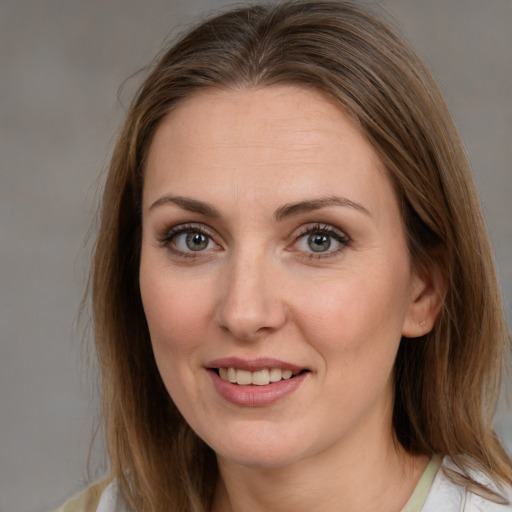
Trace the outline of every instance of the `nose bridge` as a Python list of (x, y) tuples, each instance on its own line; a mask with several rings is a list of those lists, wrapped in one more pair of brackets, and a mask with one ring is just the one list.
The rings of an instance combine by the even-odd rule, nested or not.
[(263, 250), (252, 247), (244, 247), (233, 252), (226, 265), (226, 269), (222, 276), (223, 281), (220, 285), (222, 290), (219, 306), (218, 317), (221, 328), (228, 331), (238, 339), (249, 340), (277, 329), (284, 323), (286, 318), (285, 307), (276, 279), (276, 262)]

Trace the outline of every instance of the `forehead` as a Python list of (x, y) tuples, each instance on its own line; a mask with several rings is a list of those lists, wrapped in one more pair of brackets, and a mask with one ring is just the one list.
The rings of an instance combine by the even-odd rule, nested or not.
[(243, 196), (246, 200), (258, 194), (278, 200), (285, 191), (294, 201), (304, 195), (330, 196), (335, 192), (343, 195), (352, 194), (354, 200), (360, 202), (368, 195), (378, 195), (391, 187), (383, 165), (375, 151), (343, 109), (317, 91), (293, 86), (273, 86), (253, 89), (229, 90), (213, 90), (199, 93), (182, 102), (164, 118), (157, 130), (149, 152), (146, 170), (144, 198), (145, 204), (163, 190), (189, 196), (199, 194), (207, 201), (210, 196), (222, 194)]
[[(347, 137), (357, 138), (364, 142), (364, 136), (339, 104), (316, 89), (284, 85), (275, 85), (255, 88), (225, 89), (213, 89), (200, 92), (178, 103), (160, 124), (157, 133), (166, 132), (168, 136), (178, 137), (184, 142), (203, 143), (206, 147), (220, 143), (243, 141), (249, 144), (255, 135), (261, 143), (263, 135), (268, 134), (266, 141), (269, 145), (277, 145), (283, 142), (304, 142), (304, 149), (308, 149), (312, 144), (328, 140), (328, 135), (336, 137), (339, 141)], [(222, 138), (229, 133), (229, 141)], [(296, 143), (291, 149), (296, 150)]]

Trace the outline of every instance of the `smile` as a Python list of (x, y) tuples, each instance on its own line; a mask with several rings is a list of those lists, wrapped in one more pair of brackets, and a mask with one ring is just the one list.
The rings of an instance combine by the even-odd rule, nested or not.
[(246, 386), (250, 385), (263, 386), (283, 380), (287, 380), (298, 375), (302, 371), (294, 371), (287, 369), (274, 368), (262, 369), (255, 371), (251, 371), (243, 369), (239, 369), (232, 367), (228, 367), (226, 368), (218, 368), (217, 373), (222, 379), (231, 383)]
[(271, 360), (246, 362), (239, 360), (237, 365), (235, 358), (229, 358), (229, 362), (225, 360), (219, 364), (212, 365), (207, 368), (215, 390), (225, 400), (237, 406), (254, 407), (269, 406), (282, 400), (296, 392), (308, 378), (312, 372), (308, 369), (302, 369), (298, 367), (286, 368), (281, 366), (290, 366)]

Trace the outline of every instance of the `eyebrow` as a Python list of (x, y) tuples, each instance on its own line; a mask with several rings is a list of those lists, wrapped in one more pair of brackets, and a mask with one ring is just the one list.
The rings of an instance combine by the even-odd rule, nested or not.
[(276, 221), (280, 221), (288, 217), (305, 213), (332, 206), (350, 207), (371, 217), (369, 211), (361, 204), (343, 197), (329, 196), (329, 197), (307, 200), (295, 203), (287, 204), (281, 207), (275, 212), (274, 217)]
[[(274, 214), (274, 219), (279, 222), (289, 217), (313, 211), (332, 206), (350, 207), (371, 217), (369, 211), (361, 204), (343, 197), (333, 196), (326, 197), (301, 201), (284, 205), (276, 210)], [(149, 207), (149, 211), (166, 204), (173, 204), (187, 211), (210, 217), (217, 218), (221, 217), (220, 211), (210, 204), (195, 199), (179, 196), (165, 195), (158, 199)]]
[(149, 207), (149, 211), (166, 204), (173, 204), (187, 211), (188, 211), (210, 217), (217, 218), (221, 216), (219, 211), (213, 206), (198, 200), (180, 196), (165, 195), (157, 200)]

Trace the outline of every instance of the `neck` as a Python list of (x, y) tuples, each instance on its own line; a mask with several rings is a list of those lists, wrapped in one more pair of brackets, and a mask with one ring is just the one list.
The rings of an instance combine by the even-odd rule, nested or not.
[(329, 450), (307, 459), (290, 463), (284, 467), (265, 468), (243, 467), (218, 457), (220, 477), (214, 501), (213, 512), (257, 512), (271, 510), (275, 512), (302, 512), (319, 509), (325, 512), (351, 512), (360, 511), (399, 512), (408, 500), (428, 462), (428, 458), (424, 456), (412, 456), (397, 446), (391, 436), (388, 443), (377, 440), (349, 450)]

